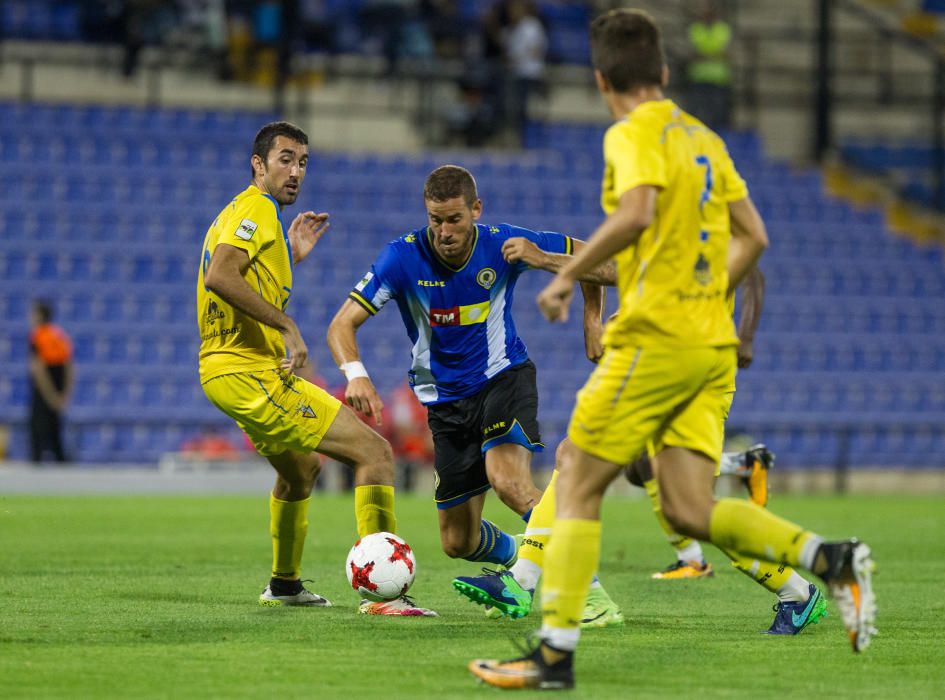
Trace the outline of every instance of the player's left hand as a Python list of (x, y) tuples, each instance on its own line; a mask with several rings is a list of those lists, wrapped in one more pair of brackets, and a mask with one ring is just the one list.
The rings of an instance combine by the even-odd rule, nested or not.
[(750, 339), (746, 340), (742, 339), (737, 350), (737, 367), (743, 369), (750, 367), (753, 361), (753, 341)]
[(298, 263), (306, 258), (320, 238), (326, 232), (330, 225), (328, 221), (329, 215), (325, 213), (316, 213), (308, 210), (297, 215), (290, 226), (288, 232), (288, 237), (291, 245), (293, 256), (293, 263)]
[(540, 268), (543, 260), (543, 251), (531, 241), (522, 237), (515, 237), (507, 239), (502, 247), (502, 253), (504, 258), (507, 263), (523, 262), (533, 268)]
[(538, 306), (545, 318), (552, 322), (557, 321), (564, 322), (568, 320), (569, 307), (574, 293), (574, 282), (558, 273), (537, 297)]

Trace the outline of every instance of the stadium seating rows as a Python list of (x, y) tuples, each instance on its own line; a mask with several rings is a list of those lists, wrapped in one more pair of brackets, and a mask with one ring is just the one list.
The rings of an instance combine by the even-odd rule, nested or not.
[[(0, 422), (22, 422), (28, 398), (25, 373), (28, 304), (33, 297), (51, 298), (75, 345), (78, 378), (70, 420), (70, 443), (82, 461), (152, 461), (206, 426), (228, 426), (228, 421), (208, 405), (197, 382), (194, 290), (201, 243), (207, 226), (226, 201), (247, 184), (247, 142), (270, 115), (0, 103), (0, 164), (27, 161), (32, 165), (0, 192), (0, 314), (6, 320), (0, 340)], [(768, 297), (756, 342), (754, 366), (741, 374), (731, 424), (771, 443), (784, 467), (833, 464), (842, 451), (856, 464), (924, 466), (945, 452), (945, 389), (940, 378), (945, 366), (945, 277), (939, 250), (918, 248), (887, 233), (877, 212), (858, 210), (823, 196), (818, 175), (766, 160), (754, 135), (735, 132), (726, 141), (768, 223), (773, 246), (764, 260)], [(420, 192), (424, 176), (441, 162), (458, 162), (476, 173), (486, 205), (485, 222), (507, 221), (586, 237), (599, 220), (600, 126), (531, 125), (529, 150), (517, 154), (449, 153), (410, 155), (315, 153), (300, 205), (331, 212), (333, 225), (309, 263), (297, 267), (291, 307), (329, 384), (339, 382), (322, 337), (332, 315), (385, 242), (424, 223)], [(517, 322), (538, 368), (544, 442), (552, 446), (563, 435), (574, 395), (587, 375), (579, 324), (574, 318), (562, 328), (541, 323), (531, 301), (545, 279), (535, 273), (523, 276), (517, 291)], [(397, 312), (388, 309), (361, 330), (365, 360), (383, 393), (403, 382), (410, 351)], [(14, 433), (13, 456), (25, 453), (22, 431)]]

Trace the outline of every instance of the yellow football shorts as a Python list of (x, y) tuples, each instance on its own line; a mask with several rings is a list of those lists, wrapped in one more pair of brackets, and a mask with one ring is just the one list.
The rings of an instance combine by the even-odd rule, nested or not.
[(322, 389), (294, 375), (277, 370), (266, 370), (222, 375), (203, 383), (205, 394), (214, 405), (236, 421), (250, 439), (260, 455), (269, 456), (280, 454), (288, 450), (306, 454), (315, 450), (337, 416), (341, 403)]
[(718, 464), (721, 456), (724, 437), (724, 426), (733, 398), (736, 367), (735, 347), (680, 349), (628, 347), (608, 348), (601, 361), (577, 396), (577, 401), (568, 429), (568, 438), (585, 452), (618, 465), (631, 462), (646, 451), (652, 455), (669, 446), (682, 447), (704, 454)]

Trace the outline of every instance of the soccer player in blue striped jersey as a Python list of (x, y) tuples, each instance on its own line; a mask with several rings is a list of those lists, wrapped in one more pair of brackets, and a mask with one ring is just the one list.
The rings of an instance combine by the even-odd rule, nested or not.
[[(335, 359), (347, 378), (346, 401), (356, 410), (379, 419), (382, 402), (361, 360), (355, 332), (390, 300), (396, 302), (413, 349), (408, 379), (417, 397), (426, 407), (434, 441), (437, 504), (442, 548), (449, 557), (512, 566), (518, 554), (515, 539), (481, 516), (486, 492), (493, 487), (500, 499), (527, 522), (541, 495), (530, 475), (531, 454), (543, 450), (537, 417), (536, 371), (516, 330), (511, 311), (516, 281), (529, 267), (523, 263), (506, 261), (502, 246), (512, 237), (524, 237), (548, 252), (571, 254), (576, 241), (561, 233), (537, 232), (507, 224), (489, 225), (478, 224), (483, 209), (472, 174), (459, 166), (445, 165), (432, 172), (423, 187), (429, 224), (389, 243), (337, 313), (328, 330), (328, 343)], [(504, 611), (516, 617), (527, 614), (531, 604), (531, 592), (524, 588)]]

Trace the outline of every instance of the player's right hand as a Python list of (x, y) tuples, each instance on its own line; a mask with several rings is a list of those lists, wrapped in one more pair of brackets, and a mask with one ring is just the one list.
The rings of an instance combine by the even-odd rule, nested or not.
[(737, 349), (737, 364), (738, 368), (743, 369), (749, 368), (753, 361), (753, 341), (749, 339), (741, 339), (739, 347)]
[(330, 225), (328, 221), (329, 215), (325, 213), (316, 213), (308, 210), (297, 215), (290, 226), (287, 234), (290, 241), (294, 264), (298, 264), (306, 258)]
[(290, 318), (290, 322), (286, 329), (281, 331), (286, 351), (286, 356), (280, 363), (281, 369), (286, 372), (293, 373), (296, 369), (304, 367), (307, 363), (308, 349), (295, 323)]
[(537, 298), (539, 308), (547, 320), (565, 322), (567, 321), (569, 308), (574, 292), (574, 282), (558, 273), (553, 279), (542, 291)]
[(541, 264), (543, 260), (543, 251), (531, 241), (522, 237), (512, 237), (505, 241), (502, 247), (502, 253), (504, 258), (507, 263), (523, 262), (533, 268), (541, 268)]
[(354, 410), (366, 416), (373, 416), (377, 425), (380, 426), (382, 422), (383, 403), (372, 381), (367, 377), (358, 377), (349, 381), (345, 392), (346, 403)]

